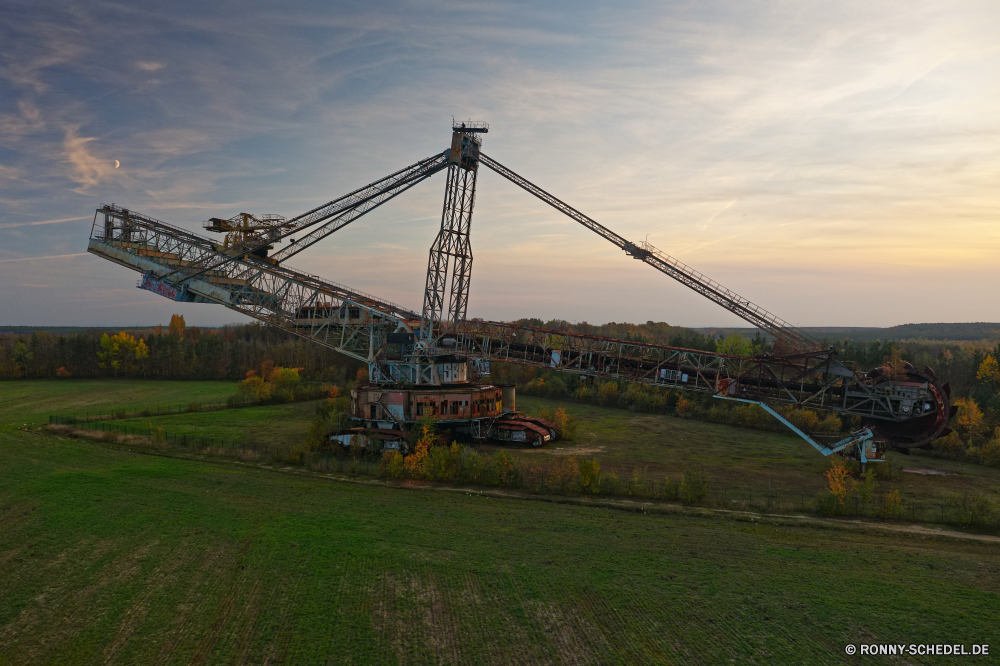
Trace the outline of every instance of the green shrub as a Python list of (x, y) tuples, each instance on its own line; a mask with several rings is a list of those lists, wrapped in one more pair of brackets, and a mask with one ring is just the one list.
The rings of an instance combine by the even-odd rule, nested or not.
[(868, 463), (866, 467), (866, 476), (873, 476), (875, 479), (888, 481), (893, 479), (895, 475), (895, 466), (891, 457), (887, 456), (883, 462)]
[(703, 501), (707, 495), (709, 487), (709, 479), (708, 475), (699, 469), (695, 468), (684, 472), (681, 482), (678, 488), (678, 495), (681, 500), (688, 504), (697, 503)]
[(679, 483), (670, 479), (669, 477), (665, 477), (664, 480), (660, 486), (660, 497), (665, 500), (678, 500)]
[(828, 492), (821, 492), (816, 497), (814, 504), (815, 509), (818, 514), (826, 517), (845, 515), (848, 511), (848, 504), (839, 502), (836, 496)]
[(600, 490), (600, 464), (596, 458), (591, 459), (579, 458), (578, 464), (580, 483), (583, 492), (588, 493), (598, 493)]
[(621, 485), (617, 475), (609, 472), (600, 475), (598, 485), (600, 495), (616, 495), (620, 493)]
[(381, 477), (386, 478), (399, 479), (403, 477), (405, 472), (404, 457), (399, 451), (390, 450), (384, 452), (378, 468), (378, 472)]
[(948, 502), (954, 510), (958, 524), (964, 527), (987, 527), (996, 525), (997, 521), (996, 509), (990, 498), (981, 494), (968, 493), (953, 498)]
[(882, 504), (880, 512), (881, 517), (888, 519), (894, 519), (902, 517), (902, 502), (898, 490), (894, 490), (884, 494), (882, 500)]

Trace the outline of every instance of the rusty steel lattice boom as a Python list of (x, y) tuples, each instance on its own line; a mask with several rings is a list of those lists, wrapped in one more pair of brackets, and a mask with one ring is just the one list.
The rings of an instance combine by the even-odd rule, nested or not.
[(909, 416), (900, 412), (894, 388), (858, 376), (823, 349), (782, 356), (766, 355), (750, 358), (668, 346), (496, 322), (470, 321), (462, 324), (456, 333), (456, 351), (480, 359), (549, 368), (583, 375), (703, 393), (720, 397), (785, 404), (872, 418), (898, 420)]
[(258, 260), (251, 255), (234, 259), (185, 281), (172, 283), (159, 277), (188, 266), (202, 264), (220, 255), (210, 240), (144, 215), (113, 205), (98, 208), (88, 247), (89, 252), (144, 274), (139, 286), (173, 300), (184, 302), (214, 302), (258, 320), (328, 346), (363, 362), (369, 362), (377, 349), (385, 345), (388, 333), (397, 329), (407, 330), (407, 322), (418, 325), (420, 315), (383, 299), (306, 274)]
[(804, 332), (674, 258), (658, 250), (646, 242), (632, 243), (547, 192), (486, 155), (481, 153), (480, 162), (500, 175), (624, 250), (629, 255), (650, 265), (718, 304), (786, 344), (790, 351), (818, 350), (821, 346)]

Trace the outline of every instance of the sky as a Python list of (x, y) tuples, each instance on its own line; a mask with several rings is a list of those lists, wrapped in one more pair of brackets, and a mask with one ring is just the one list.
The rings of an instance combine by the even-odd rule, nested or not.
[[(221, 306), (175, 303), (135, 288), (138, 274), (85, 253), (96, 207), (112, 202), (203, 234), (202, 221), (243, 212), (294, 216), (448, 147), (452, 118), (488, 121), (483, 152), (626, 238), (648, 242), (798, 326), (886, 326), (919, 322), (1000, 321), (1000, 2), (845, 1), (633, 2), (196, 2), (140, 3), (2, 0), (0, 25), (0, 325), (153, 325), (181, 313), (190, 325), (213, 326), (244, 319)], [(734, 326), (741, 320), (622, 251), (487, 169), (480, 171), (472, 226), (473, 270), (468, 316), (499, 320), (531, 317), (596, 323), (662, 321), (681, 326)], [(440, 223), (445, 176), (440, 173), (290, 260), (289, 265), (420, 311), (429, 248)]]

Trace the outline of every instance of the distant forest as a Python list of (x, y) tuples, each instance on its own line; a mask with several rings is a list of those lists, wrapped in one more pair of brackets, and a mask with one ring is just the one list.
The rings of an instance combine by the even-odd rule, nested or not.
[[(800, 327), (809, 335), (819, 341), (850, 340), (856, 342), (889, 341), (948, 341), (957, 342), (1000, 341), (1000, 323), (929, 323), (907, 324), (884, 328), (868, 327)], [(709, 328), (694, 329), (701, 333), (718, 337), (734, 333), (752, 337), (758, 330), (751, 328)]]
[[(0, 379), (63, 377), (134, 377), (184, 379), (240, 379), (268, 359), (277, 366), (301, 368), (305, 379), (339, 383), (354, 377), (361, 364), (325, 348), (282, 331), (256, 323), (230, 325), (212, 329), (187, 328), (182, 317), (175, 315), (170, 325), (135, 329), (52, 327), (0, 327)], [(839, 359), (862, 370), (871, 370), (895, 354), (919, 368), (929, 366), (961, 396), (971, 395), (978, 384), (977, 369), (989, 353), (1000, 359), (1000, 324), (909, 324), (888, 329), (805, 329), (837, 350)], [(753, 329), (690, 329), (652, 321), (641, 324), (611, 322), (599, 325), (558, 320), (520, 319), (520, 325), (709, 351), (749, 354), (770, 347), (768, 337)], [(870, 339), (861, 334), (834, 338), (818, 334), (822, 331), (880, 331), (896, 335)]]
[(272, 361), (275, 366), (299, 368), (304, 379), (342, 384), (355, 377), (362, 364), (326, 348), (274, 328), (255, 323), (230, 325), (214, 329), (187, 328), (182, 317), (175, 315), (170, 325), (143, 329), (110, 331), (106, 329), (74, 329), (59, 333), (42, 330), (14, 333), (0, 331), (0, 379), (29, 378), (68, 378), (131, 377), (194, 380), (242, 380), (250, 370), (259, 370), (265, 361)]

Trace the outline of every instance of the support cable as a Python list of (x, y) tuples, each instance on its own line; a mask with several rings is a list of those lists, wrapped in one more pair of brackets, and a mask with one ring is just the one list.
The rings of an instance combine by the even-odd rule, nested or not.
[(645, 242), (632, 243), (484, 154), (480, 153), (480, 163), (487, 167), (622, 249), (629, 255), (650, 265), (720, 305), (726, 309), (791, 346), (794, 350), (820, 350), (821, 345), (804, 332), (697, 271)]
[(447, 151), (440, 154), (427, 158), (314, 209), (287, 221), (285, 228), (278, 234), (262, 239), (247, 239), (215, 256), (211, 262), (181, 267), (159, 278), (165, 279), (179, 273), (184, 273), (178, 284), (237, 260), (262, 246), (277, 242), (298, 232), (320, 223), (327, 222), (299, 241), (284, 248), (270, 258), (279, 263), (300, 252), (335, 232), (384, 203), (447, 167)]

